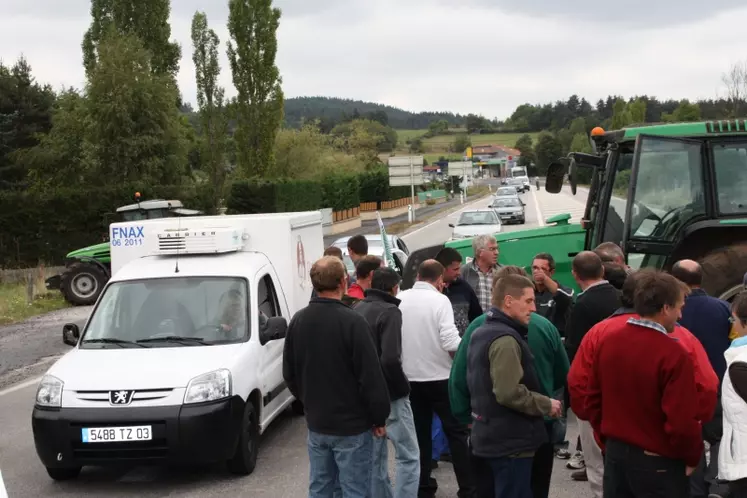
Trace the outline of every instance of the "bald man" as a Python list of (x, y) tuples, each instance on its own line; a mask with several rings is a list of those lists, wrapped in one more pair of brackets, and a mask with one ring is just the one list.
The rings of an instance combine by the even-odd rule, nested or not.
[[(726, 369), (724, 353), (730, 345), (729, 335), (731, 330), (729, 303), (708, 295), (702, 288), (703, 273), (700, 264), (692, 260), (681, 260), (674, 264), (671, 271), (672, 275), (687, 285), (691, 291), (682, 310), (682, 317), (679, 323), (693, 334), (702, 344), (708, 356), (710, 363), (719, 379), (720, 386)], [(690, 479), (692, 497), (706, 497), (710, 494), (719, 494), (723, 490), (716, 480), (719, 446), (722, 434), (722, 413), (719, 392), (719, 399), (713, 419), (703, 425), (703, 438), (710, 443), (710, 465), (706, 466), (705, 455)]]

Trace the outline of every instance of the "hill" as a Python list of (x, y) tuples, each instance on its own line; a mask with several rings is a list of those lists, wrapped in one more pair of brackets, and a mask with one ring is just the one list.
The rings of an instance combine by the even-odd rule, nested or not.
[(373, 117), (385, 112), (388, 125), (396, 129), (426, 129), (432, 122), (443, 120), (454, 126), (463, 125), (465, 117), (449, 112), (424, 112), (414, 113), (390, 106), (381, 104), (348, 99), (325, 97), (297, 97), (285, 100), (285, 120), (288, 126), (296, 128), (300, 126), (303, 121), (318, 119), (324, 123), (338, 123), (345, 118), (356, 117)]

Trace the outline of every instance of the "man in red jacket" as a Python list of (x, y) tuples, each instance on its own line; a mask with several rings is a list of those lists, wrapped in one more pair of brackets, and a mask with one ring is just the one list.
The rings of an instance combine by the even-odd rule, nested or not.
[[(569, 377), (573, 412), (588, 420), (601, 438), (605, 448), (604, 498), (633, 498), (659, 489), (659, 496), (683, 497), (689, 495), (688, 477), (699, 461), (703, 448), (699, 418), (706, 411), (698, 408), (699, 397), (693, 362), (679, 339), (673, 337), (686, 291), (673, 276), (657, 271), (643, 270), (635, 278), (634, 307), (637, 315), (620, 314), (597, 325), (583, 340), (596, 342), (586, 385), (580, 390), (578, 380), (574, 379), (575, 359)], [(585, 361), (580, 350), (578, 360)]]

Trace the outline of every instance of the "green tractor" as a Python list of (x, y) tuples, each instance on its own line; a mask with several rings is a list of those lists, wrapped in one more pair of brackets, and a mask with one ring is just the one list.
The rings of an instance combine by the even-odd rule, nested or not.
[[(67, 301), (74, 305), (89, 305), (94, 304), (111, 276), (110, 257), (110, 245), (108, 241), (76, 250), (66, 254), (64, 272), (46, 280), (46, 287), (50, 290), (59, 289)], [(116, 222), (122, 222), (182, 216), (194, 216), (202, 214), (202, 212), (185, 208), (179, 200), (159, 200), (140, 201), (140, 193), (135, 193), (135, 203), (120, 207), (116, 211)]]
[[(571, 274), (571, 260), (578, 252), (594, 248), (602, 242), (614, 242), (622, 247), (632, 268), (655, 268), (667, 270), (679, 259), (692, 259), (700, 262), (704, 271), (703, 289), (711, 295), (730, 301), (743, 287), (743, 277), (747, 269), (747, 120), (731, 120), (637, 126), (614, 131), (592, 130), (593, 154), (573, 152), (549, 166), (545, 189), (551, 193), (559, 193), (567, 176), (573, 196), (578, 191), (579, 171), (585, 169), (590, 182), (584, 217), (579, 224), (569, 224), (570, 214), (561, 214), (547, 220), (548, 227), (496, 235), (500, 248), (500, 263), (530, 267), (533, 254), (549, 251), (556, 259), (556, 280), (577, 289)], [(420, 261), (433, 257), (443, 244), (418, 251), (411, 256), (405, 274), (404, 289), (414, 278), (414, 269)], [(466, 257), (472, 257), (471, 240), (447, 242)]]

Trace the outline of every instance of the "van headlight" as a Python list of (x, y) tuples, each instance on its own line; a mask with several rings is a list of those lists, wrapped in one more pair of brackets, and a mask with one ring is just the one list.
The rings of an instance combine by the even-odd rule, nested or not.
[(42, 407), (53, 408), (57, 408), (61, 407), (62, 395), (64, 384), (60, 379), (50, 375), (45, 375), (42, 379), (37, 389), (36, 398), (36, 405)]
[(230, 397), (232, 388), (232, 381), (230, 371), (226, 369), (221, 369), (201, 375), (190, 380), (185, 393), (184, 404), (200, 403), (214, 401)]

